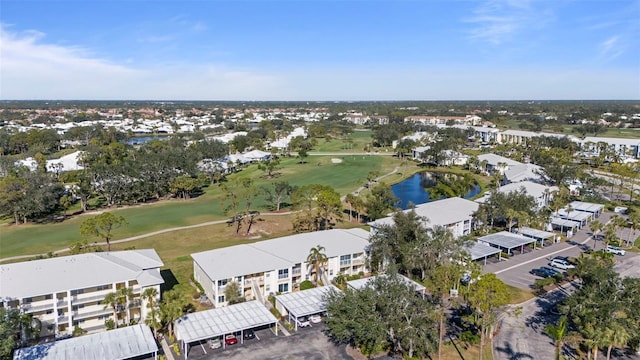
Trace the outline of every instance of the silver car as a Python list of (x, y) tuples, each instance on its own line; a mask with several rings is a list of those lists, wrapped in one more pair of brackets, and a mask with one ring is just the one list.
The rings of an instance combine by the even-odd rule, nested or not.
[(611, 253), (618, 255), (623, 256), (626, 254), (626, 251), (617, 246), (607, 245), (605, 249), (606, 252)]
[(549, 266), (564, 270), (575, 268), (575, 266), (571, 264), (567, 261), (562, 259), (554, 258), (549, 264)]

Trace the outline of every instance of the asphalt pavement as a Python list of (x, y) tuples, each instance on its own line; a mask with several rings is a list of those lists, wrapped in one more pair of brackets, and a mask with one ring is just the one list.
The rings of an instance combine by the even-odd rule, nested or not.
[[(570, 282), (558, 289), (544, 295), (514, 306), (502, 316), (497, 334), (493, 340), (494, 360), (535, 359), (554, 359), (554, 345), (552, 340), (543, 333), (545, 325), (556, 321), (559, 316), (551, 311), (556, 304), (575, 289), (575, 284)], [(533, 268), (545, 265), (555, 256), (578, 256), (583, 250), (595, 248), (597, 250), (604, 247), (602, 241), (593, 241), (591, 229), (587, 226), (576, 233), (569, 241), (548, 246), (544, 248), (520, 255), (514, 256), (507, 260), (485, 266), (484, 273), (494, 272), (497, 276), (508, 284), (525, 289), (529, 289), (537, 277), (528, 273)], [(626, 252), (626, 256), (616, 256), (616, 264), (614, 268), (623, 276), (640, 277), (640, 254)], [(612, 359), (631, 359), (640, 360), (640, 355), (627, 353), (618, 350), (613, 353)], [(569, 347), (565, 347), (562, 354), (569, 359), (577, 359)], [(615, 214), (605, 213), (600, 216), (599, 221), (605, 223)]]

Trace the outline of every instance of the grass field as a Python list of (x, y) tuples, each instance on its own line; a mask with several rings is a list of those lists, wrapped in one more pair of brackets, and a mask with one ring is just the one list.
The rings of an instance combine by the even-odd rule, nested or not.
[[(315, 183), (330, 185), (340, 193), (345, 194), (354, 190), (366, 182), (366, 176), (371, 170), (381, 173), (390, 172), (399, 161), (395, 158), (383, 156), (357, 156), (345, 155), (340, 157), (343, 162), (334, 164), (328, 156), (309, 157), (306, 164), (297, 164), (297, 159), (291, 158), (283, 159), (279, 177), (272, 179), (263, 179), (264, 172), (253, 165), (229, 177), (253, 177), (257, 186), (265, 186), (274, 181), (287, 181), (298, 186)], [(129, 224), (114, 231), (114, 240), (120, 239), (163, 229), (200, 223), (215, 220), (224, 219), (224, 195), (219, 187), (215, 185), (205, 189), (204, 195), (187, 201), (174, 199), (157, 203), (111, 210), (125, 217)], [(83, 215), (52, 224), (30, 224), (17, 226), (5, 224), (0, 227), (0, 254), (2, 258), (19, 255), (38, 254), (65, 248), (82, 239), (79, 232), (80, 223), (87, 217)], [(256, 207), (261, 210), (266, 210), (266, 202), (262, 196), (256, 200)]]
[(313, 150), (315, 152), (362, 152), (366, 145), (371, 142), (371, 136), (372, 132), (369, 130), (364, 131), (354, 131), (350, 137), (352, 141), (350, 144), (342, 140), (332, 139), (328, 141), (321, 139)]

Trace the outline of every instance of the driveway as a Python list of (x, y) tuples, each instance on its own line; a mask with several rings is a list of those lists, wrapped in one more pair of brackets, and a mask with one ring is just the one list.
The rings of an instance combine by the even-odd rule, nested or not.
[(245, 340), (244, 344), (229, 345), (226, 349), (217, 349), (213, 350), (197, 345), (193, 346), (189, 353), (189, 359), (199, 360), (220, 359), (238, 360), (255, 359), (280, 360), (302, 360), (306, 359), (315, 360), (349, 360), (353, 359), (346, 353), (346, 345), (336, 345), (330, 342), (323, 332), (324, 326), (321, 322), (309, 328), (301, 328), (296, 332), (291, 332), (292, 336), (284, 336), (281, 332), (277, 337), (268, 329), (257, 331), (257, 339)]

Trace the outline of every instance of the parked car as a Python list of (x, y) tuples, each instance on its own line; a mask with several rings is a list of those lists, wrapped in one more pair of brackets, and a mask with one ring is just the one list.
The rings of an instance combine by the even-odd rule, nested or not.
[(209, 339), (208, 341), (208, 345), (211, 349), (215, 349), (223, 347), (222, 346), (222, 342), (220, 338), (216, 338), (212, 339)]
[(539, 268), (535, 268), (530, 271), (531, 274), (539, 276), (544, 278), (553, 277), (557, 275), (561, 274), (561, 272), (555, 269), (548, 267), (544, 266)]
[(244, 339), (253, 339), (255, 338), (255, 334), (254, 330), (250, 329), (244, 331)]
[(605, 249), (606, 252), (611, 253), (618, 255), (624, 256), (626, 253), (626, 251), (617, 246), (607, 245)]
[(568, 256), (556, 256), (552, 259), (556, 259), (565, 261), (571, 264), (572, 262), (570, 257)]
[(322, 320), (321, 316), (316, 314), (309, 317), (309, 321), (312, 323), (320, 323)]
[(310, 321), (305, 317), (301, 317), (296, 320), (298, 325), (298, 327), (310, 327), (311, 325)]
[(566, 270), (571, 269), (576, 267), (570, 263), (566, 260), (555, 258), (547, 265), (563, 270)]
[(237, 338), (236, 336), (232, 334), (229, 334), (225, 336), (225, 341), (226, 345), (233, 345), (238, 343)]

